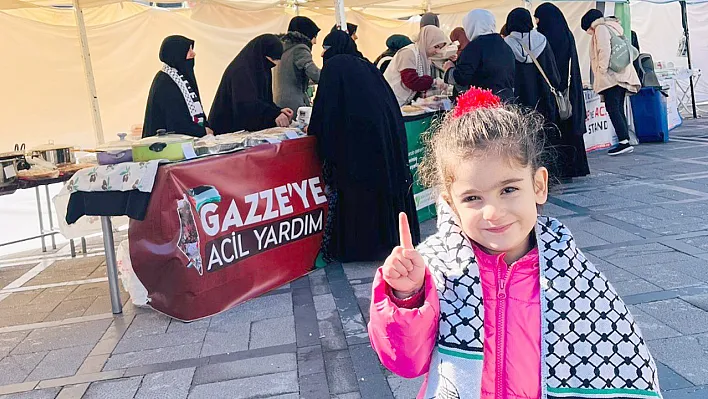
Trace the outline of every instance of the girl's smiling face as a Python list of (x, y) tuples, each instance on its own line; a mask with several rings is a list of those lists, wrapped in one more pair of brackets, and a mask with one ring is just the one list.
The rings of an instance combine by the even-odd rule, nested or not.
[(518, 162), (499, 156), (467, 157), (459, 162), (454, 170), (454, 179), (444, 197), (459, 217), (462, 229), (469, 238), (492, 254), (506, 253), (505, 260), (509, 265), (524, 256), (532, 247), (529, 237), (535, 226), (537, 219), (537, 205), (545, 204), (548, 194), (548, 172), (543, 166), (534, 172), (531, 166), (522, 167)]

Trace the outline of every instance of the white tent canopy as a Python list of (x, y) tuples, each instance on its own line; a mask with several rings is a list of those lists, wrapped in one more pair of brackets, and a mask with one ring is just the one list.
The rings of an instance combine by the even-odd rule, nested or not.
[[(209, 109), (216, 87), (227, 64), (250, 39), (264, 32), (278, 33), (285, 31), (288, 21), (296, 12), (314, 18), (325, 34), (334, 23), (333, 0), (215, 0), (190, 3), (190, 8), (167, 10), (114, 0), (81, 0), (101, 114), (103, 133), (106, 140), (114, 140), (116, 133), (128, 131), (132, 125), (142, 123), (146, 97), (152, 78), (161, 65), (157, 56), (160, 43), (166, 35), (179, 34), (195, 39), (196, 72), (205, 107)], [(0, 153), (16, 143), (26, 142), (29, 147), (49, 141), (91, 147), (95, 141), (81, 48), (74, 10), (55, 8), (47, 5), (72, 5), (72, 0), (0, 0), (0, 50), (9, 61), (4, 64), (5, 92), (0, 114), (4, 122), (0, 142)], [(511, 9), (528, 4), (519, 0), (448, 0), (424, 2), (417, 0), (345, 0), (347, 7), (346, 20), (360, 25), (358, 46), (366, 56), (373, 59), (385, 48), (385, 38), (392, 33), (414, 34), (418, 23), (395, 19), (421, 13), (428, 7), (441, 15), (442, 28), (448, 32), (460, 24), (465, 13), (474, 8), (488, 8), (496, 15), (499, 29)], [(635, 30), (639, 33), (643, 48), (668, 60), (669, 48), (653, 44), (667, 42), (654, 28), (658, 18), (674, 32), (673, 19), (649, 10), (656, 8), (679, 9), (678, 5), (633, 4), (632, 11), (637, 17)], [(559, 2), (578, 39), (580, 55), (587, 54), (588, 38), (579, 28), (579, 21), (584, 12), (595, 6), (595, 2)], [(707, 8), (692, 14), (691, 27), (706, 27)], [(708, 55), (708, 50), (694, 42), (694, 53)], [(314, 60), (320, 60), (321, 46), (314, 48)], [(674, 21), (681, 27), (680, 16)], [(672, 41), (673, 53), (677, 42)]]

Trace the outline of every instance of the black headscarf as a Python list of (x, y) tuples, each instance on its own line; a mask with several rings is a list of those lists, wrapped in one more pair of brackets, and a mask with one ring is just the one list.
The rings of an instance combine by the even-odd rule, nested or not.
[(355, 43), (352, 39), (346, 32), (339, 30), (335, 30), (326, 37), (323, 42), (323, 46), (325, 49), (323, 56), (325, 62), (337, 55), (345, 54), (359, 57), (360, 54)]
[(183, 36), (173, 35), (165, 38), (162, 43), (159, 52), (159, 59), (164, 63), (174, 68), (187, 79), (194, 90), (199, 94), (194, 71), (195, 59), (186, 60), (187, 52), (194, 46), (194, 41)]
[(506, 24), (507, 30), (510, 34), (512, 32), (527, 33), (533, 31), (533, 22), (532, 17), (530, 13), (527, 9), (523, 8), (516, 8), (510, 12), (507, 18)]
[(289, 24), (288, 31), (291, 32), (298, 32), (304, 35), (310, 39), (313, 39), (317, 36), (321, 29), (310, 18), (299, 16), (295, 16), (297, 17), (292, 18)]
[(585, 32), (589, 29), (596, 20), (604, 17), (603, 13), (599, 10), (595, 9), (591, 9), (582, 17), (581, 22), (581, 27)]
[(426, 13), (421, 16), (420, 27), (422, 28), (425, 26), (433, 26), (440, 27), (440, 23), (438, 15), (437, 15), (433, 13)]
[[(346, 32), (351, 36), (352, 36), (356, 33), (358, 29), (358, 25), (351, 23), (347, 23), (347, 30)], [(339, 26), (335, 25), (331, 30), (330, 33), (341, 30)]]
[(245, 129), (251, 131), (260, 130), (275, 126), (275, 119), (280, 113), (280, 108), (273, 103), (272, 82), (272, 75), (271, 70), (275, 65), (266, 58), (266, 56), (279, 61), (283, 52), (282, 42), (277, 36), (270, 34), (265, 34), (255, 38), (245, 46), (229, 65), (224, 73), (216, 94), (209, 117), (210, 124), (215, 133), (229, 133)]

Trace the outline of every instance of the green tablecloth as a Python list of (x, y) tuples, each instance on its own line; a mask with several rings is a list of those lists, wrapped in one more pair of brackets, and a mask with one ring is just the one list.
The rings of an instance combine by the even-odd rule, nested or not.
[(422, 160), (425, 151), (421, 136), (430, 129), (432, 122), (440, 113), (436, 112), (416, 116), (404, 117), (406, 131), (407, 135), (408, 149), (410, 168), (414, 178), (413, 192), (418, 213), (419, 223), (436, 217), (436, 210), (435, 206), (436, 198), (432, 189), (425, 189), (420, 183), (418, 177), (418, 166)]

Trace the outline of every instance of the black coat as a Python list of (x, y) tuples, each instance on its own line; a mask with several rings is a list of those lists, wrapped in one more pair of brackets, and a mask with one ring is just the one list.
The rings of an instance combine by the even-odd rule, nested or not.
[(226, 69), (216, 93), (209, 116), (211, 127), (216, 134), (230, 133), (242, 130), (257, 131), (276, 126), (275, 119), (281, 114), (281, 109), (273, 102), (272, 79), (272, 69), (275, 65), (264, 57), (269, 56), (275, 59), (280, 59), (283, 51), (281, 41), (274, 35), (262, 35), (252, 40), (235, 58)]
[(170, 132), (185, 134), (196, 137), (203, 137), (206, 133), (205, 127), (194, 122), (185, 101), (182, 93), (172, 78), (160, 70), (154, 78), (149, 92), (144, 121), (143, 126), (143, 137), (147, 137), (154, 136), (159, 129), (164, 129)]
[(463, 50), (454, 68), (447, 71), (445, 79), (448, 83), (463, 87), (467, 89), (472, 86), (483, 89), (488, 89), (505, 101), (509, 101), (513, 99), (515, 72), (515, 61), (514, 54), (501, 36), (497, 34), (490, 34), (480, 36), (471, 41)]
[[(158, 129), (164, 129), (170, 132), (185, 134), (196, 137), (203, 137), (206, 133), (205, 127), (209, 126), (206, 120), (206, 116), (202, 114), (198, 116), (204, 119), (203, 126), (196, 122), (192, 116), (182, 93), (180, 89), (170, 76), (160, 70), (154, 78), (149, 92), (144, 119), (142, 137), (155, 136)], [(186, 58), (190, 48), (194, 46), (194, 41), (183, 36), (175, 35), (164, 38), (159, 53), (159, 57), (162, 62), (177, 70), (186, 80), (196, 96), (194, 101), (200, 101), (198, 88), (194, 72), (194, 59), (188, 60)]]
[(326, 165), (325, 182), (336, 191), (337, 199), (332, 221), (328, 250), (330, 256), (341, 261), (360, 261), (383, 260), (399, 242), (398, 223), (398, 212), (406, 212), (410, 221), (412, 235), (416, 244), (420, 238), (417, 215), (412, 192), (412, 178), (408, 161), (408, 150), (406, 133), (402, 115), (395, 96), (380, 72), (373, 64), (354, 55), (340, 54), (327, 59), (324, 64), (308, 130), (309, 134), (317, 137), (319, 155)]
[[(554, 97), (548, 85), (534, 63), (523, 63), (516, 61), (515, 74), (515, 95), (517, 102), (521, 105), (534, 108), (543, 115), (548, 123), (556, 124), (559, 120), (559, 115), (557, 105)], [(553, 86), (557, 88), (560, 86), (560, 78), (553, 51), (549, 44), (546, 47), (537, 58), (540, 65)]]

